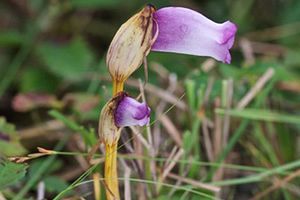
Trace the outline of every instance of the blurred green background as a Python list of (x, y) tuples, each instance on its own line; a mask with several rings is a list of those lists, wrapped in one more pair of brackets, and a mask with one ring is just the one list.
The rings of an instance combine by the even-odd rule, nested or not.
[[(0, 174), (8, 178), (0, 180), (0, 195), (8, 199), (34, 198), (41, 189), (41, 184), (45, 185), (46, 198), (51, 199), (64, 190), (84, 172), (88, 172), (89, 165), (81, 153), (86, 152), (97, 140), (97, 126), (99, 113), (103, 105), (111, 96), (111, 87), (110, 78), (105, 63), (106, 51), (116, 31), (126, 20), (149, 2), (159, 8), (169, 6), (179, 6), (191, 8), (220, 23), (229, 20), (238, 25), (238, 31), (235, 44), (232, 50), (232, 64), (226, 65), (205, 57), (151, 52), (148, 57), (149, 81), (145, 89), (147, 100), (152, 110), (152, 129), (154, 154), (142, 147), (137, 147), (131, 140), (134, 136), (129, 129), (123, 134), (120, 144), (127, 143), (130, 147), (123, 146), (120, 150), (120, 158), (131, 171), (131, 187), (132, 199), (218, 199), (247, 199), (251, 198), (280, 199), (300, 199), (300, 178), (299, 180), (300, 155), (300, 0), (294, 0), (198, 0), (175, 1), (167, 0), (147, 1), (133, 0), (129, 1), (113, 0), (57, 0), (41, 1), (33, 0), (5, 0), (0, 2), (0, 160)], [(159, 188), (155, 187), (165, 166), (165, 162), (175, 145), (185, 151), (172, 169), (173, 174), (199, 182), (203, 182), (222, 188), (221, 192), (217, 193), (198, 187), (193, 183), (183, 181), (175, 188), (176, 180), (183, 180), (169, 177), (162, 181), (172, 185)], [(22, 156), (37, 152), (39, 146), (48, 149), (56, 149), (60, 151), (75, 152), (74, 155), (53, 156), (34, 159), (26, 164), (15, 164), (7, 161), (7, 157)], [(93, 200), (93, 188), (91, 183), (87, 183), (74, 189), (66, 195), (74, 198), (82, 197)], [(142, 66), (128, 82), (126, 89), (133, 97), (140, 93), (138, 79), (144, 80), (144, 70)], [(263, 84), (243, 109), (237, 109), (242, 100), (258, 82)], [(134, 178), (154, 182), (143, 185), (134, 182)], [(137, 150), (144, 159), (133, 157)], [(120, 164), (120, 178), (124, 173), (124, 166)], [(147, 131), (141, 128), (142, 135), (147, 139)], [(167, 120), (159, 118), (166, 111)], [(223, 168), (221, 163), (235, 164)], [(145, 193), (134, 190), (136, 185)], [(94, 170), (101, 171), (102, 163)], [(155, 162), (156, 169), (149, 167)], [(176, 103), (173, 109), (167, 110)], [(176, 104), (179, 97), (180, 105)], [(266, 81), (260, 80), (268, 77)]]

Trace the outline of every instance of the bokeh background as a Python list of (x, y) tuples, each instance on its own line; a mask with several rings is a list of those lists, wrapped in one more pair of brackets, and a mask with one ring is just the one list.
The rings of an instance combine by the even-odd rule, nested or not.
[[(191, 0), (181, 1), (163, 0), (157, 1), (123, 0), (1, 0), (0, 5), (0, 175), (0, 199), (52, 199), (62, 192), (70, 199), (94, 199), (93, 173), (103, 171), (103, 151), (99, 150), (94, 161), (98, 165), (89, 165), (85, 154), (97, 141), (98, 118), (101, 108), (111, 96), (111, 82), (105, 63), (105, 55), (111, 40), (122, 23), (149, 2), (158, 8), (168, 6), (179, 6), (191, 8), (220, 23), (229, 20), (237, 24), (238, 30), (235, 44), (232, 50), (232, 63), (228, 65), (217, 62), (210, 58), (164, 53), (151, 52), (147, 59), (149, 80), (145, 87), (141, 90), (145, 78), (143, 66), (127, 81), (126, 89), (133, 97), (143, 93), (152, 111), (150, 128), (125, 129), (119, 144), (119, 173), (122, 198), (129, 199), (280, 199), (300, 199), (300, 116), (300, 1), (296, 0)], [(57, 156), (48, 156), (49, 152), (41, 149), (42, 154), (26, 155), (38, 152), (37, 147), (56, 151)], [(9, 157), (23, 163), (17, 164), (7, 161)], [(76, 179), (80, 184), (67, 191)], [(82, 179), (78, 179), (82, 174), (87, 175)], [(104, 199), (103, 185), (101, 195)]]

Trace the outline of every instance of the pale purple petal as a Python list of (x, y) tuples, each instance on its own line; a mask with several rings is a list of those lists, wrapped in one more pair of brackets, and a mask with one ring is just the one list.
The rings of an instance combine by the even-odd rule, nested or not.
[(147, 103), (141, 103), (132, 98), (129, 97), (125, 95), (119, 100), (119, 102), (115, 111), (115, 122), (118, 127), (132, 126), (137, 125), (142, 126), (146, 125), (149, 121), (150, 113), (150, 108), (145, 104)]
[(199, 13), (189, 9), (180, 7), (168, 7), (157, 10), (154, 14), (154, 20), (157, 22), (159, 31), (158, 37), (152, 47), (153, 51), (171, 52), (201, 56), (209, 56), (226, 63), (230, 63), (231, 57), (229, 50), (232, 47), (237, 29), (236, 25), (229, 21), (219, 24), (212, 21)]

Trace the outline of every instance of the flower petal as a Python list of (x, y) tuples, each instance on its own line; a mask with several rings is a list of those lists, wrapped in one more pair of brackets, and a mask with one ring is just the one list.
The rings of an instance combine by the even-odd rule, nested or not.
[(232, 47), (237, 29), (236, 25), (229, 21), (219, 24), (212, 21), (199, 13), (189, 9), (180, 7), (167, 7), (157, 10), (154, 14), (154, 20), (158, 25), (159, 33), (157, 38), (152, 47), (153, 51), (171, 52), (178, 53), (202, 56), (209, 56), (226, 63), (230, 63), (231, 59), (229, 49)]
[(150, 113), (150, 109), (145, 103), (141, 103), (130, 97), (123, 95), (125, 96), (121, 99), (120, 99), (115, 112), (115, 122), (116, 126), (121, 127), (137, 125), (142, 126), (146, 125), (149, 121)]

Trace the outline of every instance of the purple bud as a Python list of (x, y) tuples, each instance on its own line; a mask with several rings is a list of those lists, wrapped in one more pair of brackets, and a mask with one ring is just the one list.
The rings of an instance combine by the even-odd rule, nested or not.
[(150, 108), (145, 104), (147, 103), (141, 103), (130, 97), (129, 97), (124, 93), (122, 97), (121, 97), (119, 101), (116, 109), (114, 115), (115, 122), (116, 126), (121, 127), (137, 125), (142, 126), (146, 125), (149, 121), (150, 117)]

